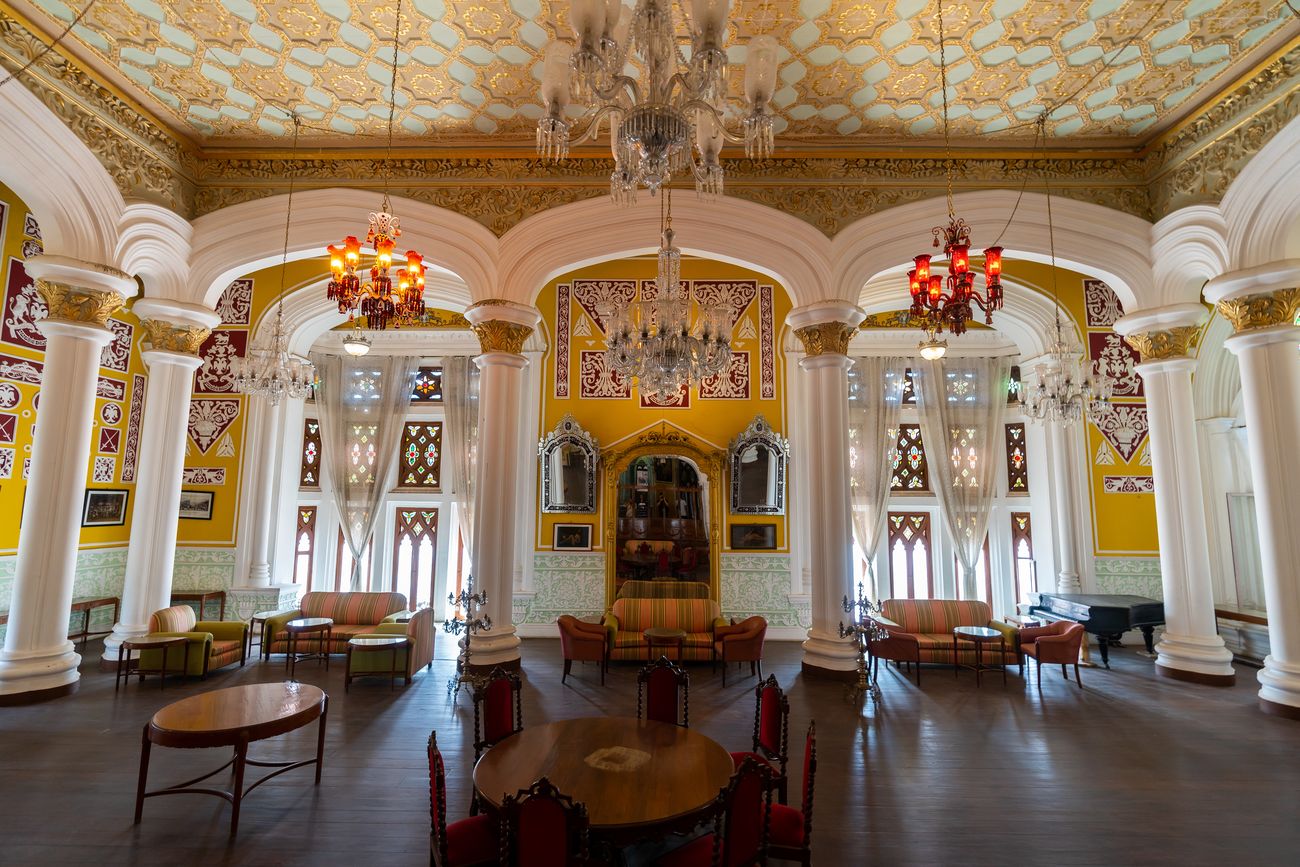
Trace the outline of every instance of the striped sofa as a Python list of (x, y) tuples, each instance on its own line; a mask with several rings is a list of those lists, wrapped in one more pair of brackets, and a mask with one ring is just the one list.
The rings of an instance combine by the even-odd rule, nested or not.
[[(159, 610), (150, 615), (149, 636), (183, 636), (189, 639), (188, 664), (185, 674), (205, 677), (208, 672), (237, 662), (242, 666), (245, 661), (247, 624), (235, 621), (197, 621), (195, 611), (191, 606), (182, 604)], [(158, 670), (162, 663), (162, 650), (141, 651), (140, 668)], [(185, 655), (173, 648), (166, 655), (168, 673), (179, 672), (184, 664)]]
[(291, 620), (308, 617), (330, 617), (333, 621), (330, 648), (331, 653), (345, 653), (348, 641), (355, 636), (373, 634), (381, 623), (390, 622), (389, 616), (405, 610), (408, 602), (403, 594), (392, 592), (308, 592), (303, 595), (298, 609), (277, 614), (266, 621), (266, 636), (270, 637), (268, 653), (288, 653), (289, 645), (285, 624)]
[(644, 630), (654, 627), (681, 629), (687, 633), (683, 648), (682, 659), (710, 661), (714, 655), (715, 628), (728, 622), (721, 617), (718, 603), (711, 599), (679, 598), (617, 598), (603, 621), (609, 633), (611, 660), (648, 660), (650, 656), (648, 646), (643, 635)]
[[(872, 658), (904, 662), (953, 664), (954, 628), (961, 626), (988, 626), (1004, 633), (1005, 652), (1002, 659), (998, 660), (999, 646), (986, 644), (981, 651), (985, 664), (1019, 664), (1019, 656), (1016, 628), (993, 620), (990, 605), (979, 600), (930, 600), (890, 599), (882, 602), (882, 613), (872, 618), (889, 633), (889, 638), (870, 641)], [(963, 641), (959, 649), (960, 661), (967, 664), (975, 663), (974, 645)]]

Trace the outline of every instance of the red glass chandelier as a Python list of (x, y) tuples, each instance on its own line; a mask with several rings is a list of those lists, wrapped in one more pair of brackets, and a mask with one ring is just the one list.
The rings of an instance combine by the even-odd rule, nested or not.
[(1002, 265), (1002, 248), (996, 245), (983, 250), (984, 262), (985, 292), (981, 293), (975, 288), (975, 276), (969, 267), (970, 229), (967, 222), (950, 214), (950, 223), (945, 227), (935, 227), (933, 245), (938, 248), (942, 238), (944, 254), (949, 263), (947, 276), (931, 271), (931, 254), (915, 256), (915, 268), (907, 273), (912, 301), (910, 312), (912, 321), (934, 334), (946, 329), (956, 336), (967, 331), (967, 323), (974, 318), (972, 304), (983, 311), (985, 324), (992, 324), (992, 312), (1003, 307), (1003, 291), (1000, 280)]

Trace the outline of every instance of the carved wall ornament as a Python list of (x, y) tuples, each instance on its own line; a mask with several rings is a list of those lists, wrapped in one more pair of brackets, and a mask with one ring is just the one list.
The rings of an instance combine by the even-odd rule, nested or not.
[(826, 354), (834, 354), (847, 355), (849, 343), (857, 329), (843, 322), (831, 321), (796, 329), (794, 333), (803, 345), (806, 355), (810, 357)]
[(532, 327), (502, 320), (486, 320), (471, 327), (480, 344), (482, 353), (503, 352), (517, 355), (522, 354), (524, 344), (533, 331)]
[(1300, 307), (1300, 288), (1289, 288), (1267, 293), (1251, 295), (1220, 301), (1217, 305), (1220, 313), (1232, 324), (1236, 333), (1294, 323)]
[(142, 340), (149, 343), (150, 348), (188, 354), (197, 355), (200, 348), (211, 332), (206, 327), (179, 326), (164, 320), (141, 320), (141, 326), (144, 332)]
[(48, 307), (48, 319), (90, 323), (105, 327), (111, 315), (124, 305), (126, 298), (115, 292), (99, 292), (89, 291), (57, 282), (37, 279), (36, 288)]
[(1193, 356), (1203, 330), (1197, 326), (1181, 326), (1163, 330), (1155, 330), (1131, 334), (1125, 337), (1125, 341), (1139, 353), (1143, 362)]

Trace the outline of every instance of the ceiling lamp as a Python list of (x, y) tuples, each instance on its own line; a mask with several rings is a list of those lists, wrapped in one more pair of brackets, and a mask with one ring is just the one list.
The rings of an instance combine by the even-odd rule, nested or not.
[[(569, 17), (577, 46), (555, 41), (546, 49), (540, 95), (547, 113), (537, 122), (537, 153), (552, 160), (564, 159), (570, 146), (594, 139), (607, 120), (614, 163), (610, 193), (617, 202), (631, 204), (640, 185), (655, 193), (675, 172), (692, 172), (698, 192), (720, 195), (724, 183), (720, 154), (725, 141), (744, 145), (747, 158), (766, 159), (772, 154), (774, 116), (768, 108), (776, 87), (778, 45), (772, 36), (762, 35), (749, 40), (745, 64), (744, 103), (739, 134), (728, 131), (723, 120), (727, 94), (727, 55), (725, 43), (731, 0), (693, 0), (679, 4), (690, 41), (690, 61), (684, 60), (671, 0), (638, 0), (627, 33), (621, 37), (615, 32), (623, 9), (622, 0), (570, 0)], [(580, 119), (571, 120), (565, 115), (571, 99), (586, 108)], [(639, 58), (640, 78), (628, 73), (634, 53)]]
[(941, 359), (946, 355), (947, 347), (947, 341), (938, 339), (936, 332), (932, 330), (927, 332), (927, 337), (919, 343), (918, 347), (920, 355), (923, 359), (932, 361)]
[(348, 354), (354, 357), (360, 357), (366, 355), (369, 351), (373, 342), (366, 337), (359, 327), (355, 327), (342, 341), (344, 349)]
[(365, 242), (373, 251), (373, 262), (366, 282), (359, 275), (364, 245), (354, 236), (347, 236), (339, 246), (329, 245), (328, 250), (332, 278), (327, 286), (327, 299), (336, 301), (340, 313), (346, 313), (352, 321), (358, 315), (365, 317), (367, 327), (383, 330), (391, 323), (398, 326), (420, 320), (425, 314), (424, 294), (425, 272), (421, 254), (412, 250), (405, 252), (406, 266), (390, 277), (396, 240), (401, 234), (398, 218), (393, 214), (389, 194), (389, 183), (392, 172), (392, 151), (397, 72), (402, 15), (402, 0), (397, 0), (389, 99), (387, 155), (384, 176), (384, 193), (380, 211), (369, 214), (369, 226)]
[(661, 247), (658, 254), (657, 274), (654, 286), (643, 290), (642, 300), (618, 308), (611, 303), (602, 305), (598, 312), (607, 325), (606, 368), (630, 380), (634, 378), (643, 397), (674, 398), (684, 385), (698, 384), (704, 377), (724, 373), (729, 369), (731, 354), (732, 309), (728, 303), (708, 305), (698, 302), (680, 279), (681, 252), (674, 244), (674, 233), (671, 227), (671, 193), (669, 189), (661, 208)]
[(953, 163), (950, 144), (948, 95), (942, 3), (937, 1), (944, 140), (946, 152), (948, 225), (932, 228), (934, 248), (941, 245), (948, 264), (948, 274), (932, 273), (930, 254), (915, 256), (915, 269), (908, 271), (909, 290), (911, 297), (910, 320), (930, 332), (929, 342), (934, 343), (934, 335), (946, 329), (954, 335), (962, 335), (973, 318), (972, 304), (984, 311), (984, 323), (992, 325), (992, 312), (1003, 307), (1003, 292), (1000, 280), (1002, 265), (1002, 247), (992, 246), (983, 251), (985, 290), (982, 294), (975, 288), (975, 276), (970, 267), (970, 228), (966, 221), (956, 216), (953, 200)]
[[(275, 318), (269, 341), (260, 345), (252, 345), (243, 357), (236, 356), (231, 362), (233, 382), (236, 390), (246, 395), (262, 397), (273, 406), (277, 405), (286, 397), (297, 399), (306, 397), (315, 385), (315, 367), (306, 359), (290, 353), (283, 325), (283, 300), (286, 289), (285, 281), (294, 188), (294, 179), (291, 175), (289, 184), (280, 279), (280, 289)], [(296, 114), (291, 114), (294, 127), (292, 148), (296, 157), (300, 120)]]

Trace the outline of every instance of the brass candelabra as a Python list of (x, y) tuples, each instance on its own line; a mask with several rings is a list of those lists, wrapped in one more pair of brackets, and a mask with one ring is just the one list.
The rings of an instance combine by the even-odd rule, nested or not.
[(853, 638), (857, 656), (857, 679), (846, 692), (846, 697), (852, 701), (859, 701), (864, 695), (873, 694), (875, 687), (870, 678), (869, 641), (886, 638), (888, 634), (870, 615), (881, 613), (880, 605), (870, 601), (866, 594), (864, 584), (859, 581), (856, 598), (851, 599), (845, 594), (842, 604), (843, 610), (852, 617), (848, 626), (842, 620), (839, 625), (840, 638)]
[(456, 673), (448, 682), (447, 689), (454, 699), (463, 685), (468, 684), (472, 685), (475, 679), (470, 666), (470, 660), (472, 645), (472, 636), (481, 630), (491, 628), (492, 624), (490, 616), (477, 614), (478, 610), (487, 604), (488, 598), (486, 591), (474, 592), (474, 578), (469, 574), (465, 588), (458, 593), (448, 593), (448, 603), (458, 609), (464, 609), (464, 619), (452, 618), (444, 621), (444, 629), (447, 633), (458, 636), (464, 633), (463, 653), (458, 655)]

